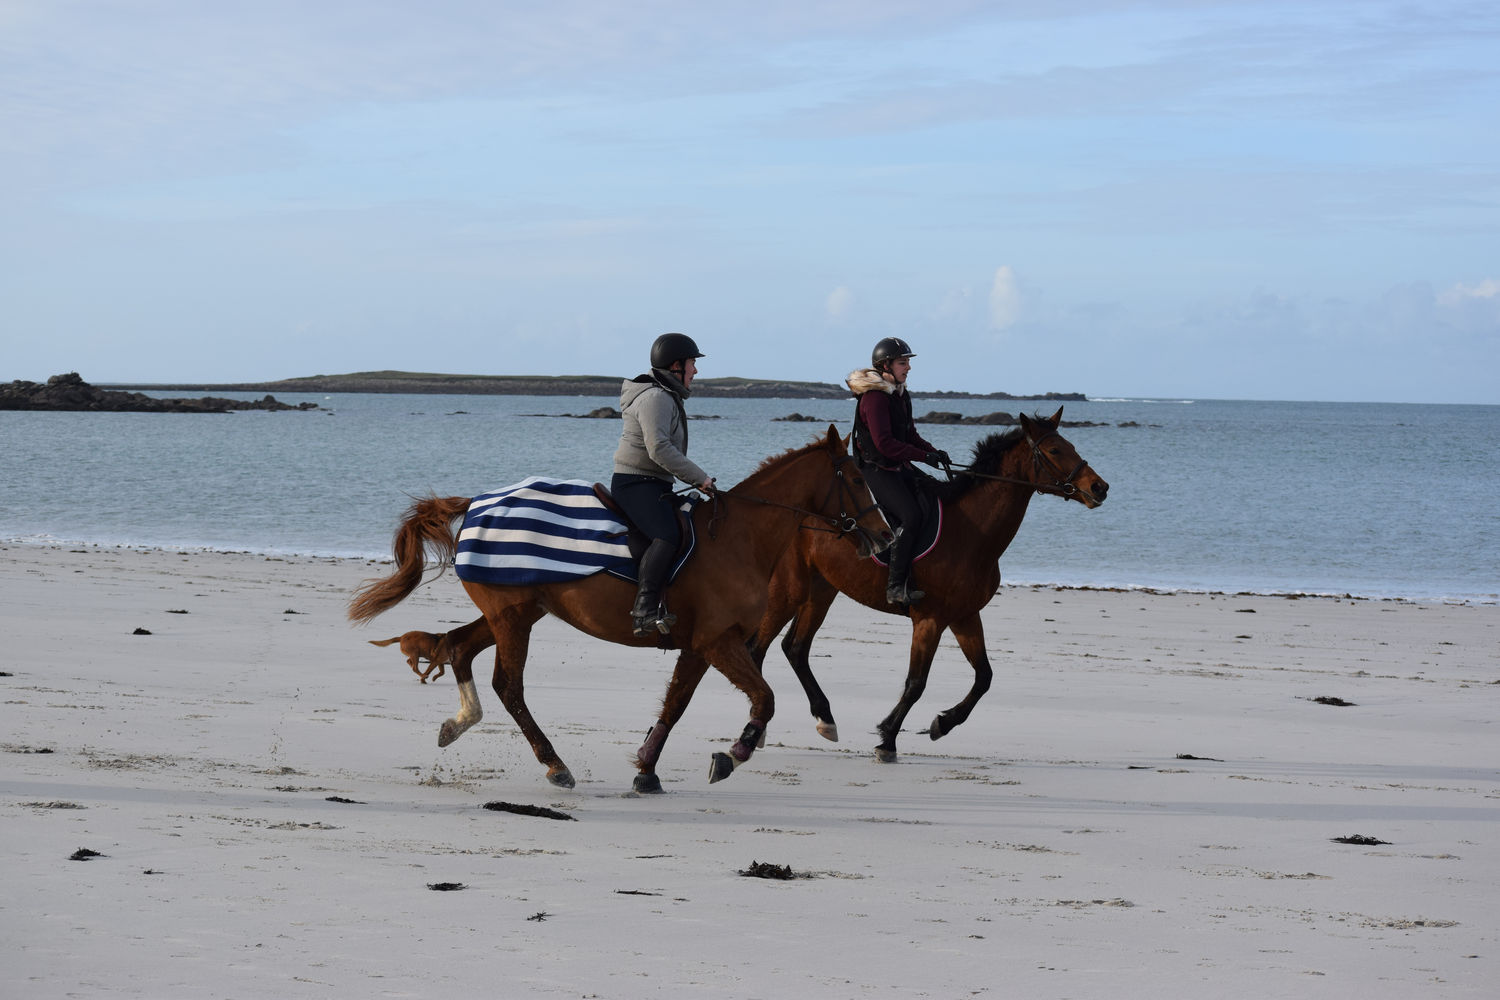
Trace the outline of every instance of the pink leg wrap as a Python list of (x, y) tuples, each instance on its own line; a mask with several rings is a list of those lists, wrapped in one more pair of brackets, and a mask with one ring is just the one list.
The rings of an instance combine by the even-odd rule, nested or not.
[(647, 734), (645, 741), (637, 753), (638, 761), (644, 766), (654, 768), (669, 732), (669, 726), (663, 721), (658, 721)]
[(765, 722), (752, 719), (746, 726), (739, 739), (731, 748), (730, 755), (742, 763), (748, 760), (759, 742), (761, 737), (765, 730)]

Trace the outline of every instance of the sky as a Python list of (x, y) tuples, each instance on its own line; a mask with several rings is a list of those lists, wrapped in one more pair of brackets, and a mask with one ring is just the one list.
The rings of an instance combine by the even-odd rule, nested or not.
[(1204, 0), (910, 0), (356, 1), (0, 0), (0, 382), (77, 371), (89, 382), (235, 382), (386, 369), (485, 374), (637, 374), (660, 332), (689, 332), (705, 353), (699, 375), (839, 382), (887, 335), (913, 345), (912, 388), (1137, 397), (1500, 403), (1500, 6), (1487, 2)]

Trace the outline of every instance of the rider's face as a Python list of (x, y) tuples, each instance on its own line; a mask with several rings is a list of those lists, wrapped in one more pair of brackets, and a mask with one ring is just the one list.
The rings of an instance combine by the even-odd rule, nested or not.
[(693, 379), (698, 370), (695, 358), (687, 358), (682, 362), (681, 371), (681, 380), (685, 387), (690, 387)]
[(891, 361), (889, 365), (889, 370), (895, 383), (899, 385), (904, 384), (911, 368), (911, 364), (908, 358), (898, 358)]

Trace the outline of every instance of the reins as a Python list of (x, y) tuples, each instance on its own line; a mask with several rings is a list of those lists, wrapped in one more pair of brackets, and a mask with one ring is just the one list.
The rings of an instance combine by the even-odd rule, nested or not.
[(956, 465), (950, 466), (975, 478), (1026, 486), (1036, 492), (1071, 498), (1078, 493), (1078, 488), (1073, 481), (1088, 465), (1083, 459), (1067, 476), (1061, 476), (1056, 466), (1041, 450), (1041, 445), (1051, 437), (1059, 435), (1055, 429), (1034, 440), (1027, 434), (1026, 441), (1030, 449), (1034, 467), (1040, 469), (1045, 463), (1054, 478), (1052, 483), (1039, 483), (1029, 480), (975, 471), (973, 466)]
[[(735, 492), (733, 488), (726, 490), (715, 490), (709, 497), (713, 504), (709, 521), (709, 538), (716, 538), (717, 524), (728, 516), (721, 511), (720, 499), (732, 499), (764, 506), (776, 507), (800, 514), (804, 519), (812, 518), (826, 523), (827, 527), (805, 524), (800, 524), (798, 529), (826, 532), (839, 536), (859, 532), (874, 544), (876, 540), (868, 538), (869, 534), (859, 523), (860, 519), (879, 508), (873, 503), (859, 508), (857, 497), (845, 478), (844, 466), (853, 460), (846, 454), (834, 460), (835, 481), (830, 484), (826, 507), (836, 491), (841, 493), (839, 515), (827, 515), (795, 505), (763, 497)], [(856, 509), (853, 514), (847, 513), (845, 500), (850, 500)]]

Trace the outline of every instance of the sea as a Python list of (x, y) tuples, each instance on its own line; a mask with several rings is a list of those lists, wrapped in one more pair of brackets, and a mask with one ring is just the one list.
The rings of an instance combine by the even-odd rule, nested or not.
[[(1066, 403), (1063, 419), (1093, 423), (1062, 431), (1110, 486), (1108, 501), (1094, 511), (1053, 496), (1037, 495), (1000, 566), (1006, 584), (1310, 596), (1495, 604), (1500, 598), (1500, 406), (1113, 398)], [(394, 527), (413, 496), (478, 494), (535, 475), (608, 481), (619, 422), (580, 416), (619, 402), (614, 397), (311, 394), (277, 396), (284, 403), (316, 402), (317, 410), (212, 415), (0, 411), (0, 541), (20, 545), (115, 546), (388, 559)], [(690, 399), (690, 455), (723, 485), (733, 485), (768, 457), (824, 434), (829, 423), (849, 432), (852, 400)], [(946, 411), (975, 417), (999, 411), (1052, 414), (1057, 403), (916, 397), (915, 412)], [(994, 426), (926, 424), (921, 433), (961, 462)], [(250, 400), (262, 394), (215, 394)]]

